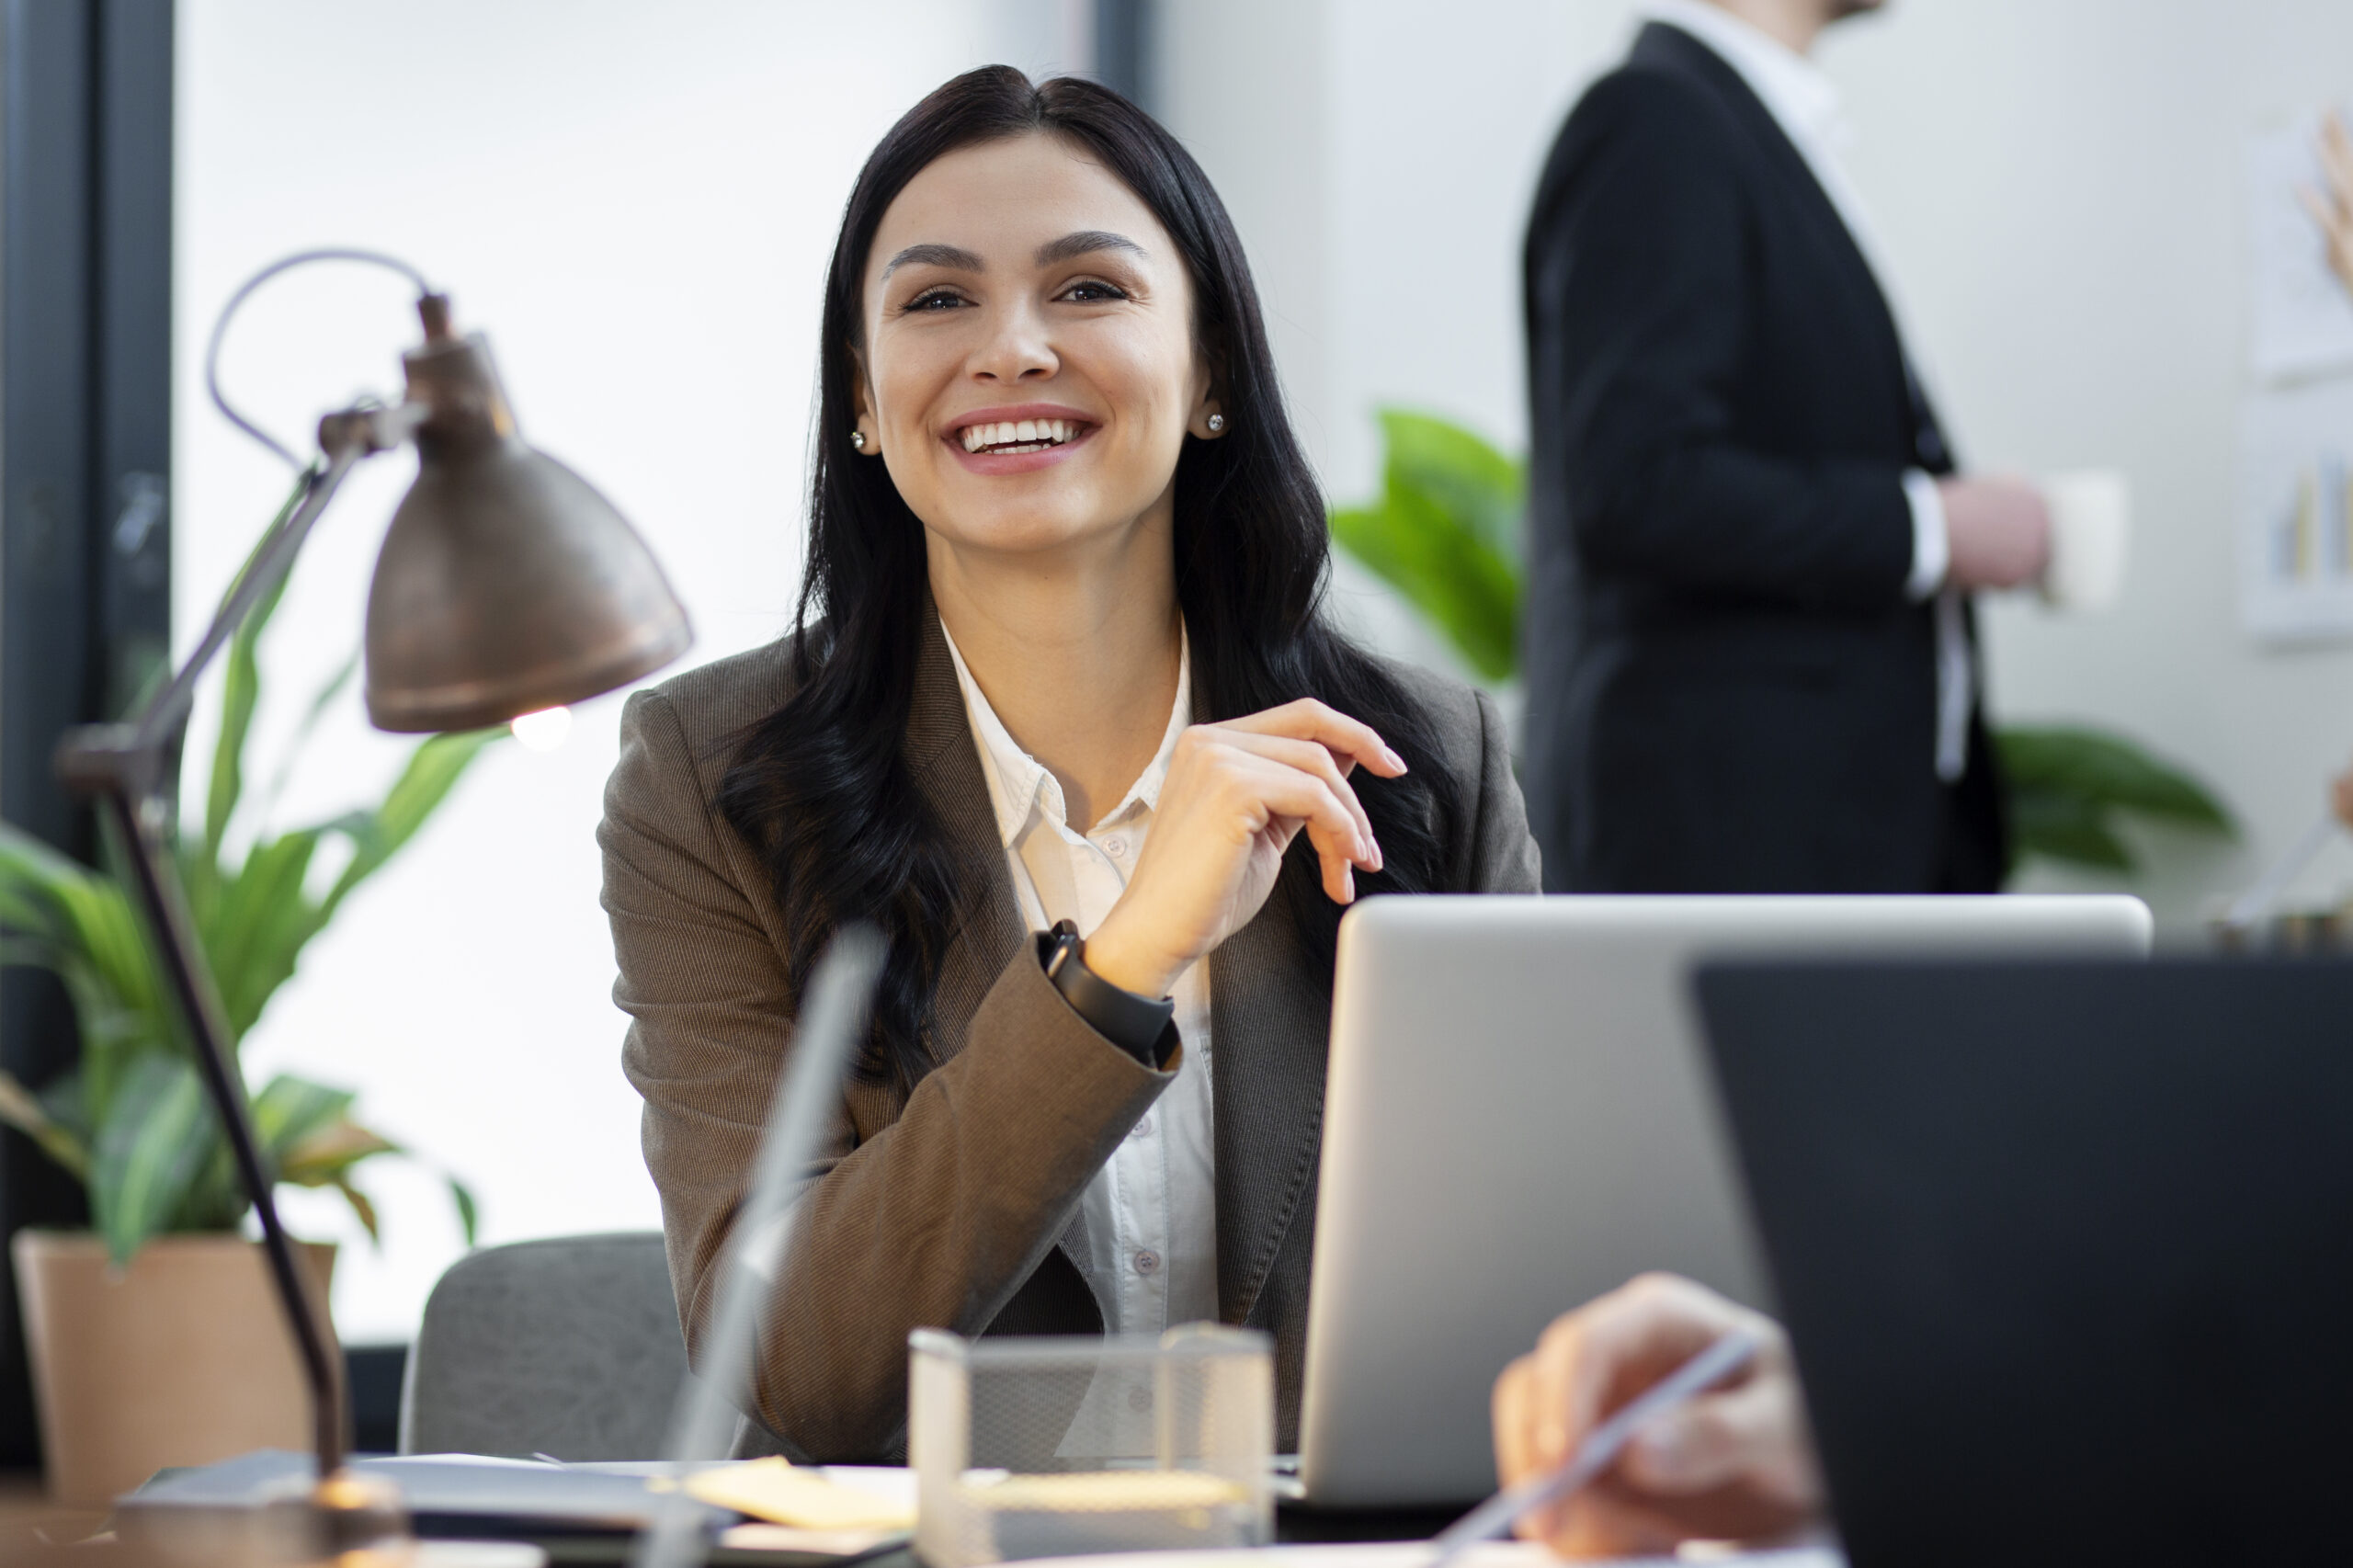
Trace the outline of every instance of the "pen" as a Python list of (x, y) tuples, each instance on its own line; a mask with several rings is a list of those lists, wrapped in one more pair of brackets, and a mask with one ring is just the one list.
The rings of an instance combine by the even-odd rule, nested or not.
[(1610, 1467), (1638, 1431), (1654, 1417), (1697, 1395), (1747, 1364), (1757, 1349), (1756, 1337), (1744, 1329), (1723, 1335), (1593, 1429), (1569, 1458), (1554, 1470), (1528, 1478), (1496, 1494), (1432, 1540), (1435, 1555), (1426, 1568), (1445, 1568), (1467, 1547), (1505, 1534), (1529, 1510), (1580, 1490)]

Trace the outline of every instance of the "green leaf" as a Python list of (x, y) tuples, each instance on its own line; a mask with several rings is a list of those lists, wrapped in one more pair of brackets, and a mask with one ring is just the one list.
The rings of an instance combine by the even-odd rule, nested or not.
[(1460, 517), (1436, 500), (1395, 477), (1377, 506), (1337, 510), (1330, 517), (1333, 539), (1415, 605), (1484, 679), (1508, 679), (1517, 665), (1519, 586), (1516, 570)]
[(91, 1094), (103, 1101), (127, 1051), (170, 1045), (176, 1038), (145, 930), (118, 882), (72, 860), (27, 833), (0, 823), (0, 932), (8, 939), (5, 961), (37, 963), (59, 973), (74, 1003)]
[(381, 1249), (381, 1240), (377, 1211), (370, 1199), (347, 1181), (339, 1180), (332, 1183), (345, 1199), (372, 1243)]
[(133, 1060), (103, 1113), (97, 1135), (90, 1184), (94, 1219), (116, 1264), (122, 1264), (184, 1207), (188, 1192), (219, 1142), (218, 1129), (194, 1068), (185, 1058), (150, 1051)]
[(86, 964), (72, 962), (59, 968), (74, 1006), (83, 1047), (80, 1066), (83, 1102), (93, 1108), (111, 1105), (118, 1084), (128, 1066), (143, 1055), (180, 1049), (181, 1041), (177, 1017), (157, 1006), (126, 1006), (113, 988), (93, 975)]
[(252, 1115), (257, 1138), (268, 1157), (283, 1176), (290, 1152), (324, 1129), (346, 1119), (355, 1094), (281, 1074), (272, 1079), (252, 1101)]
[(2105, 821), (2102, 810), (2078, 794), (2028, 787), (2012, 789), (2009, 802), (2014, 858), (2022, 859), (2033, 856), (2101, 870), (2131, 873), (2138, 869), (2132, 856)]
[(2236, 828), (2225, 808), (2205, 787), (2186, 772), (2156, 759), (2130, 741), (2111, 733), (2078, 726), (2008, 727), (1995, 736), (2008, 787), (2015, 858), (2036, 857), (2107, 871), (2132, 872), (2138, 867), (2115, 828), (2119, 818), (2131, 814), (2227, 839), (2236, 837)]
[(108, 983), (120, 993), (126, 1006), (160, 1013), (168, 1007), (167, 987), (143, 910), (132, 902), (129, 847), (123, 844), (110, 818), (101, 815), (100, 860), (107, 873), (88, 875), (86, 903), (69, 903), (68, 912), (94, 962), (101, 968)]
[(28, 833), (0, 822), (0, 929), (64, 944), (77, 936), (72, 912), (99, 893), (96, 874)]
[(173, 1233), (233, 1232), (238, 1229), (252, 1206), (237, 1173), (232, 1153), (225, 1140), (221, 1138), (191, 1183), (180, 1206), (174, 1211), (163, 1229)]
[(2184, 772), (2156, 760), (2132, 743), (2116, 735), (2082, 727), (2005, 728), (1996, 738), (2005, 770), (2016, 789), (2061, 792), (2108, 809), (2126, 811), (2225, 837), (2235, 837), (2236, 828), (2226, 810), (2200, 783)]
[[(208, 790), (203, 838), (203, 858), (207, 869), (217, 865), (226, 831), (242, 790), (244, 747), (259, 695), (258, 641), (282, 597), (288, 579), (282, 578), (263, 597), (233, 636), (226, 656), (222, 716), (216, 740)], [(305, 472), (224, 595), (223, 605), (256, 564), (262, 549), (308, 494), (313, 475)]]
[(454, 1176), (444, 1175), (459, 1218), (465, 1244), (470, 1250), (477, 1244), (479, 1212), (477, 1199), (468, 1186)]
[(1516, 568), (1521, 557), (1525, 491), (1525, 468), (1469, 430), (1434, 416), (1397, 408), (1383, 408), (1378, 414), (1386, 447), (1386, 483), (1392, 487), (1404, 483), (1431, 499), (1482, 543)]
[(381, 805), (373, 812), (354, 812), (318, 830), (341, 832), (350, 837), (355, 853), (323, 901), (319, 915), (322, 921), (330, 916), (350, 892), (381, 868), (410, 840), (448, 795), (481, 751), (508, 732), (498, 728), (437, 735), (418, 744)]
[(1517, 668), (1525, 483), (1524, 467), (1468, 430), (1442, 419), (1396, 407), (1378, 411), (1385, 445), (1383, 495), (1371, 506), (1336, 509), (1329, 518), (1334, 540), (1413, 604), (1483, 679), (1508, 680)]
[(85, 1085), (85, 1068), (79, 1062), (58, 1074), (36, 1093), (41, 1110), (49, 1119), (68, 1131), (86, 1149), (95, 1136)]
[(0, 928), (17, 937), (34, 939), (51, 945), (70, 940), (72, 934), (66, 919), (62, 884), (76, 883), (87, 876), (85, 869), (65, 859), (44, 843), (5, 824), (0, 824)]
[(86, 1183), (90, 1173), (90, 1155), (85, 1142), (51, 1116), (44, 1105), (12, 1074), (0, 1070), (0, 1120), (22, 1132), (62, 1167)]
[(302, 830), (256, 844), (238, 874), (225, 882), (201, 936), (233, 1037), (240, 1040), (258, 1018), (274, 994), (293, 973), (301, 950), (325, 923), (326, 912), (310, 899), (304, 884), (320, 837), (317, 830)]
[(282, 1179), (302, 1186), (316, 1187), (340, 1182), (358, 1163), (379, 1155), (406, 1153), (398, 1145), (354, 1121), (344, 1119), (316, 1130), (291, 1148), (280, 1173)]

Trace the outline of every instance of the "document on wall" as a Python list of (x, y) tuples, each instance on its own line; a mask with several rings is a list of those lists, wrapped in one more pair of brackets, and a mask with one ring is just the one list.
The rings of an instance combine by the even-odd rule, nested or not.
[(2250, 137), (2246, 151), (2251, 305), (2249, 315), (2252, 369), (2259, 380), (2276, 382), (2353, 370), (2353, 297), (2328, 267), (2325, 244), (2299, 191), (2326, 189), (2317, 148), (2322, 116), (2316, 112), (2286, 128)]
[(2253, 390), (2243, 403), (2236, 510), (2242, 617), (2246, 631), (2262, 641), (2283, 643), (2353, 639), (2353, 376)]

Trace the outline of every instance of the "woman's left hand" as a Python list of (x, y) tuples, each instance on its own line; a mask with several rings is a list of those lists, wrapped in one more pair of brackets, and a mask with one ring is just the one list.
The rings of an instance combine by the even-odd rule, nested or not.
[(1257, 914), (1274, 886), (1291, 840), (1304, 828), (1321, 860), (1324, 892), (1338, 903), (1353, 902), (1355, 869), (1378, 871), (1383, 861), (1370, 823), (1347, 779), (1358, 764), (1382, 778), (1402, 775), (1407, 767), (1371, 728), (1313, 699), (1302, 699), (1240, 719), (1190, 727), (1180, 736), (1142, 854), (1125, 892), (1086, 944), (1086, 966), (1101, 978), (1143, 996), (1165, 996), (1182, 972)]

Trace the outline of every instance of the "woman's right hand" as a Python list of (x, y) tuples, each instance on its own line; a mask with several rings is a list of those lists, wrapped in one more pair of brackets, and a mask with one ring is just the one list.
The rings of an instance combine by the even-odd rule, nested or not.
[(1122, 895), (1086, 943), (1086, 965), (1100, 978), (1139, 994), (1156, 998), (1169, 994), (1179, 975), (1254, 916), (1270, 893), (1291, 840), (1304, 829), (1320, 859), (1325, 893), (1341, 904), (1354, 901), (1353, 870), (1379, 871), (1383, 860), (1372, 827), (1347, 778), (1359, 764), (1381, 778), (1402, 776), (1407, 766), (1371, 728), (1313, 699), (1302, 699), (1233, 721), (1189, 726), (1179, 738), (1136, 867)]

